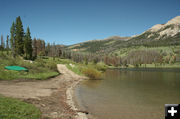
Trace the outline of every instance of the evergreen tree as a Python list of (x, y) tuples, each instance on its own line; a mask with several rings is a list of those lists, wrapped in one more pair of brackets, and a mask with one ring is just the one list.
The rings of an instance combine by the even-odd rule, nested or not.
[(14, 58), (16, 56), (15, 51), (15, 25), (13, 21), (10, 31), (11, 35), (10, 39), (11, 51)]
[(9, 56), (9, 35), (7, 35), (6, 46), (7, 53)]
[(7, 35), (6, 44), (6, 50), (9, 50), (9, 35)]
[(4, 48), (4, 44), (3, 35), (1, 35), (1, 46), (0, 48), (3, 52)]
[(32, 40), (30, 34), (30, 30), (28, 26), (24, 39), (24, 48), (25, 58), (28, 59), (32, 59), (32, 51), (33, 53), (32, 44)]
[(15, 52), (19, 55), (23, 55), (24, 53), (24, 42), (23, 38), (24, 36), (24, 32), (22, 22), (20, 16), (16, 18), (16, 23), (15, 27), (16, 25), (15, 34)]

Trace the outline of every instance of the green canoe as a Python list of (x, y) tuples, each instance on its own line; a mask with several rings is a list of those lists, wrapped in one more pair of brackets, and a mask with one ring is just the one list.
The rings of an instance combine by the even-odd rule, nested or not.
[(23, 71), (27, 71), (29, 70), (23, 67), (17, 66), (5, 66), (5, 69), (10, 70)]

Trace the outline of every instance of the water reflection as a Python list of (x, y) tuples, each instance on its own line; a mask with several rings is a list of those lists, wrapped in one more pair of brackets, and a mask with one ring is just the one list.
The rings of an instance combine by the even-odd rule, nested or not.
[(102, 80), (88, 80), (81, 83), (84, 83), (82, 84), (88, 87), (89, 88), (95, 88), (99, 86), (101, 84)]

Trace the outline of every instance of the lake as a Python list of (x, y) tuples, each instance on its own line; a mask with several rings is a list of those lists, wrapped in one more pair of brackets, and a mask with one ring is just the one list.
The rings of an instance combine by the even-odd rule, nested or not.
[(80, 109), (86, 110), (96, 117), (103, 119), (164, 119), (165, 110), (164, 107), (165, 104), (171, 104), (180, 103), (180, 69), (154, 69), (149, 69), (110, 69), (105, 72), (102, 80), (87, 80), (82, 82), (76, 87), (75, 91), (76, 99)]

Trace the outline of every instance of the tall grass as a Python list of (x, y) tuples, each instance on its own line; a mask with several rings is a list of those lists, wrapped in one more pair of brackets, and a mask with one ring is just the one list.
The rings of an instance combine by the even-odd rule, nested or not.
[(101, 79), (101, 74), (102, 76), (101, 72), (93, 68), (85, 68), (84, 70), (83, 68), (83, 73), (91, 79), (95, 79), (96, 80)]

